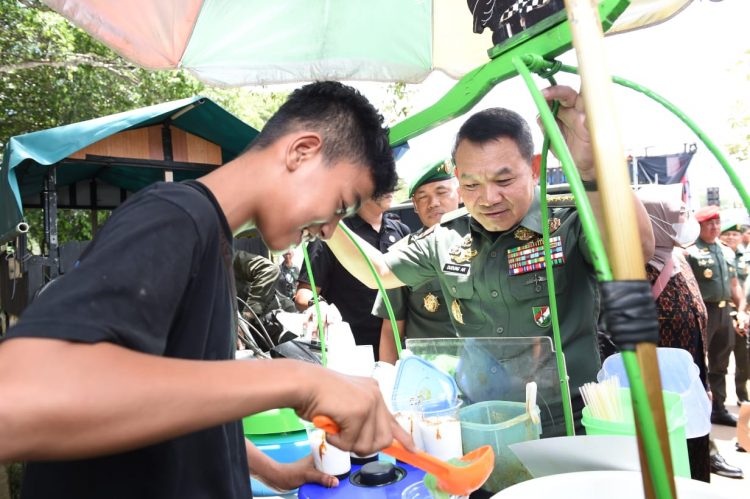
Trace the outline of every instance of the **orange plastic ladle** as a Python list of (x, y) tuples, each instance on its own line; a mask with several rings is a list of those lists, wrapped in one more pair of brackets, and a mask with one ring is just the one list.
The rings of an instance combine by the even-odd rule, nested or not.
[[(484, 484), (491, 474), (494, 464), (494, 452), (491, 446), (486, 445), (472, 451), (460, 458), (461, 462), (466, 464), (457, 465), (451, 464), (438, 459), (431, 455), (424, 452), (409, 452), (398, 440), (393, 440), (391, 445), (381, 451), (385, 453), (435, 476), (437, 480), (438, 487), (445, 492), (452, 494), (465, 496), (478, 489)], [(330, 434), (335, 434), (339, 432), (339, 427), (333, 420), (326, 416), (315, 416), (312, 421), (315, 426)]]

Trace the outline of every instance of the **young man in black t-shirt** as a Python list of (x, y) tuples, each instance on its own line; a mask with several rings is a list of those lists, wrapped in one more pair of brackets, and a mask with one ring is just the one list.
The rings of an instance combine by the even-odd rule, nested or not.
[(333, 417), (342, 431), (329, 439), (333, 445), (365, 455), (389, 445), (394, 437), (413, 449), (411, 440), (389, 413), (374, 380), (343, 376), (314, 365), (288, 360), (234, 361), (236, 305), (232, 267), (232, 231), (253, 220), (270, 250), (281, 250), (308, 239), (329, 237), (341, 218), (354, 212), (363, 200), (392, 189), (397, 177), (382, 118), (358, 92), (335, 82), (309, 84), (293, 93), (243, 155), (196, 181), (153, 185), (132, 197), (114, 213), (71, 271), (57, 280), (33, 302), (0, 346), (0, 462), (15, 459), (28, 460), (23, 497), (251, 498), (248, 466), (275, 487), (293, 488), (310, 479), (332, 485), (335, 478), (314, 473), (310, 460), (284, 465), (270, 461), (243, 439), (240, 417), (276, 407), (291, 407), (307, 420), (320, 413)]

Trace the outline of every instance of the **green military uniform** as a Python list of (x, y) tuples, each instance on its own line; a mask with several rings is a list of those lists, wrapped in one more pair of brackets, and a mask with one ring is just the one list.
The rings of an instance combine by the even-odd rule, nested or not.
[[(750, 376), (750, 336), (735, 336), (733, 351), (735, 359), (735, 390), (738, 401), (745, 401), (749, 400), (747, 386), (748, 377)], [(738, 245), (735, 255), (736, 272), (739, 283), (743, 291), (750, 269), (748, 262), (748, 250)], [(722, 234), (728, 231), (733, 231), (741, 234), (743, 230), (742, 224), (730, 223), (722, 225)], [(732, 311), (736, 312), (736, 308), (732, 303)]]
[[(541, 216), (537, 189), (533, 204), (519, 225), (503, 233), (490, 233), (467, 215), (445, 223), (411, 244), (389, 252), (385, 256), (386, 262), (400, 280), (410, 286), (420, 286), (437, 276), (454, 326), (460, 337), (492, 337), (501, 338), (552, 335), (546, 277), (543, 260)], [(582, 403), (577, 388), (588, 382), (595, 381), (600, 364), (596, 333), (599, 304), (597, 287), (590, 254), (577, 211), (571, 208), (550, 209), (550, 232), (557, 303), (563, 349), (568, 367), (575, 419), (579, 422)], [(557, 422), (562, 421), (562, 405), (558, 402), (552, 410)]]
[(687, 258), (697, 281), (708, 313), (707, 336), (708, 381), (713, 395), (712, 410), (715, 415), (725, 412), (724, 403), (726, 396), (726, 377), (730, 354), (733, 348), (735, 335), (730, 316), (731, 280), (736, 277), (735, 256), (733, 251), (719, 240), (710, 244), (698, 238), (694, 244), (687, 248)]
[[(403, 287), (387, 290), (387, 294), (396, 320), (402, 320), (406, 321), (404, 336), (412, 339), (419, 338), (437, 338), (456, 337), (457, 335), (449, 314), (449, 304), (443, 296), (439, 279), (435, 278), (419, 286), (413, 287)], [(379, 292), (373, 307), (372, 314), (385, 320), (389, 319), (383, 298)], [(419, 231), (409, 235), (391, 247), (389, 251), (417, 240), (426, 232), (424, 228)]]

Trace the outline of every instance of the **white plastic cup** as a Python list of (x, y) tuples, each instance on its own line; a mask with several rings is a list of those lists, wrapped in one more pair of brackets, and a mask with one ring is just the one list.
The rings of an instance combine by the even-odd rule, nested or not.
[(315, 468), (322, 472), (339, 477), (342, 477), (349, 473), (351, 467), (350, 452), (341, 450), (332, 445), (327, 441), (325, 432), (311, 425), (306, 425), (306, 429), (313, 459)]
[(463, 453), (462, 447), (461, 428), (459, 416), (459, 410), (463, 402), (457, 399), (454, 405), (438, 409), (432, 410), (429, 406), (423, 407), (419, 423), (421, 438), (426, 452), (443, 461), (462, 457)]
[(408, 432), (412, 438), (417, 448), (424, 449), (424, 444), (421, 433), (420, 426), (421, 415), (419, 411), (415, 410), (412, 411), (408, 410), (404, 410), (394, 414), (394, 416), (402, 428)]

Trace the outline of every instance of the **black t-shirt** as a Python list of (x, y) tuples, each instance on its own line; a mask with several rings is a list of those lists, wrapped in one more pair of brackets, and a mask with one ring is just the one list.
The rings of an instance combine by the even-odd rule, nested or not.
[[(187, 359), (226, 360), (234, 357), (236, 335), (231, 262), (231, 231), (213, 195), (198, 182), (155, 184), (134, 196), (116, 210), (70, 272), (59, 278), (29, 306), (16, 326), (9, 331), (8, 337), (46, 337), (86, 343), (109, 342), (138, 351), (161, 356)], [(25, 498), (252, 498), (241, 422), (237, 421), (197, 432), (137, 450), (98, 458), (70, 461), (28, 463), (21, 495)]]
[[(321, 289), (320, 294), (330, 303), (335, 304), (341, 313), (342, 317), (351, 327), (356, 343), (360, 345), (373, 345), (376, 361), (378, 354), (382, 319), (372, 315), (372, 308), (378, 291), (370, 289), (355, 278), (341, 265), (326, 244), (316, 240), (307, 247), (316, 286)], [(352, 231), (383, 253), (394, 243), (409, 234), (409, 228), (390, 214), (383, 216), (380, 232), (376, 232), (372, 227), (357, 215), (343, 221)], [(310, 284), (306, 267), (304, 264), (300, 271), (299, 281)]]

